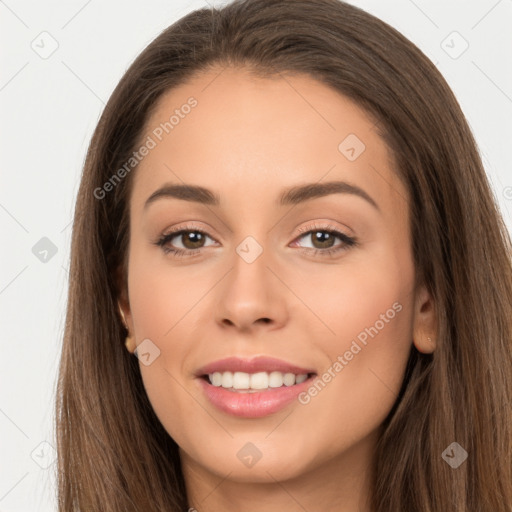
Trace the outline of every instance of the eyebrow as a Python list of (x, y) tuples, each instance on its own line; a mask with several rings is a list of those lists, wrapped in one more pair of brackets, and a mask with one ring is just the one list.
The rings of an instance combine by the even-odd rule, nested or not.
[[(289, 205), (295, 205), (313, 199), (337, 193), (350, 194), (355, 195), (365, 200), (380, 212), (379, 206), (371, 196), (361, 188), (355, 185), (342, 181), (332, 181), (323, 183), (311, 183), (292, 187), (284, 191), (279, 197), (278, 204), (282, 206)], [(220, 197), (210, 190), (201, 186), (182, 184), (167, 184), (152, 193), (146, 201), (144, 206), (144, 210), (152, 203), (159, 199), (166, 198), (172, 198), (214, 206), (220, 206)]]
[(337, 193), (350, 194), (355, 195), (365, 200), (375, 208), (380, 211), (378, 204), (374, 200), (365, 190), (355, 185), (342, 181), (333, 181), (322, 183), (314, 183), (303, 185), (293, 187), (283, 192), (279, 200), (279, 204), (284, 205), (295, 205), (310, 199), (321, 197)]

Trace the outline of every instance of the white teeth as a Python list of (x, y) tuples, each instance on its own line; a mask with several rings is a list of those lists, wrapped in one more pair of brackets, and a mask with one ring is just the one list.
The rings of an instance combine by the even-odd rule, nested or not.
[[(264, 372), (260, 372), (250, 375), (250, 386), (248, 386), (252, 389), (267, 389), (269, 386), (269, 377), (268, 373)], [(237, 389), (242, 389), (241, 387)]]
[(283, 378), (283, 382), (285, 386), (291, 386), (295, 384), (295, 375), (292, 373), (286, 373)]
[(216, 372), (209, 374), (210, 383), (214, 386), (234, 390), (265, 390), (269, 388), (278, 388), (284, 386), (291, 386), (302, 383), (308, 378), (308, 374), (300, 374), (296, 375), (292, 373), (284, 373), (277, 371), (269, 372), (259, 372), (252, 374), (241, 372)]
[(221, 386), (222, 382), (222, 374), (219, 372), (214, 372), (214, 373), (210, 375), (210, 380), (213, 385), (219, 387), (217, 386)]
[(240, 372), (234, 372), (233, 377), (233, 382), (232, 387), (235, 389), (249, 389), (250, 387), (250, 376), (248, 373)]
[(269, 387), (275, 388), (280, 387), (283, 385), (283, 374), (280, 372), (276, 371), (269, 373)]
[(307, 375), (305, 374), (299, 374), (301, 375), (297, 375), (296, 380), (296, 384), (299, 384), (303, 382), (307, 379)]
[(233, 376), (232, 372), (225, 372), (220, 375), (222, 375), (221, 386), (225, 388), (229, 388), (233, 386)]

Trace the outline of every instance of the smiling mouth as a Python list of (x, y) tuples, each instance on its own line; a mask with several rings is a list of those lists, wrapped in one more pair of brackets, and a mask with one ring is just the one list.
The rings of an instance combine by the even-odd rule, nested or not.
[(237, 393), (250, 393), (267, 392), (273, 390), (295, 386), (315, 377), (317, 373), (305, 373), (299, 374), (279, 372), (280, 371), (248, 373), (224, 371), (226, 372), (215, 372), (203, 375), (200, 378), (204, 380), (209, 384), (213, 386)]

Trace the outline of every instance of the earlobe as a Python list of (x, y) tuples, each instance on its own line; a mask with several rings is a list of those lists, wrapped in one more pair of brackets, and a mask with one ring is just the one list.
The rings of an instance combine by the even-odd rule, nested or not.
[(436, 341), (431, 338), (432, 337), (427, 337), (425, 341), (425, 339), (421, 339), (419, 340), (415, 335), (413, 342), (417, 350), (422, 353), (426, 354), (430, 354), (434, 352), (436, 348)]
[(425, 286), (421, 286), (416, 295), (413, 328), (413, 343), (418, 351), (425, 354), (430, 354), (435, 351), (437, 344), (436, 336), (437, 328), (437, 322), (436, 311), (433, 298), (428, 291)]

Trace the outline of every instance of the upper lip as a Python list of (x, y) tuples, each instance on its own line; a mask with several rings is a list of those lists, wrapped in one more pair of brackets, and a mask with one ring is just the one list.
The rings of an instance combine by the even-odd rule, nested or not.
[(212, 362), (202, 367), (196, 372), (196, 376), (199, 377), (216, 372), (226, 372), (224, 371), (250, 373), (278, 371), (283, 373), (306, 374), (315, 373), (314, 369), (303, 368), (285, 361), (271, 357), (265, 356), (258, 356), (253, 358), (229, 357)]

